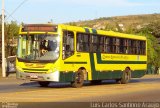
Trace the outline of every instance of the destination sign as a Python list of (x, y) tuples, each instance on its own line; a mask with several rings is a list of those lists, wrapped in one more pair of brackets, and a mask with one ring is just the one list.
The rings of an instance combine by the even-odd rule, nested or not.
[(22, 29), (22, 32), (57, 32), (57, 25), (51, 25), (47, 24), (49, 25), (45, 24), (27, 24), (29, 25), (24, 25)]

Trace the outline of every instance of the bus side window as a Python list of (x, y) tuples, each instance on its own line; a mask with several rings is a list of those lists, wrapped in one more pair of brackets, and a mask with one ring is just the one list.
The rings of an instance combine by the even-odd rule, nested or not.
[(98, 36), (96, 35), (91, 35), (90, 39), (91, 37), (90, 44), (90, 52), (97, 52), (98, 50)]
[(77, 51), (82, 52), (89, 52), (90, 48), (89, 47), (89, 34), (81, 33), (77, 33)]
[(74, 33), (70, 31), (63, 31), (63, 59), (65, 59), (73, 55), (74, 53)]
[(131, 46), (132, 48), (131, 43), (131, 41), (132, 40), (128, 39), (128, 45), (127, 50), (128, 48), (128, 54), (131, 54)]
[(100, 52), (102, 53), (106, 52), (105, 51), (104, 38), (104, 36), (101, 36), (100, 35), (99, 40)]
[(140, 41), (140, 53), (141, 55), (145, 55), (145, 51), (146, 47), (145, 49), (146, 44), (145, 41)]

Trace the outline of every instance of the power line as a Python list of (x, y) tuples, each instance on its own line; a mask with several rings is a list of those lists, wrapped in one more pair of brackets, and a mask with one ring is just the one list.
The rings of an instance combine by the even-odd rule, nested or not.
[[(13, 17), (9, 12), (5, 10), (5, 14), (6, 12), (11, 18), (17, 22), (19, 21), (15, 20), (17, 19)], [(9, 19), (9, 18), (8, 17), (8, 19)]]
[(19, 5), (17, 7), (6, 19), (6, 20), (10, 18), (22, 5), (27, 1), (29, 0), (23, 0), (23, 2)]

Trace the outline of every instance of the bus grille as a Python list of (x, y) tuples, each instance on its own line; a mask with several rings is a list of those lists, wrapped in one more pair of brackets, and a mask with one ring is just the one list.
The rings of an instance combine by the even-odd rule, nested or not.
[(34, 69), (22, 68), (24, 71), (25, 72), (38, 73), (38, 72), (41, 73), (45, 73), (50, 69)]

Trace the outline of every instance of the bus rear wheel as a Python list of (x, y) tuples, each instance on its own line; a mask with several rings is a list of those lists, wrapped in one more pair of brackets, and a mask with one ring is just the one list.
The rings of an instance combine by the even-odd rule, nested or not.
[(84, 80), (84, 74), (82, 69), (80, 69), (75, 73), (74, 80), (75, 81), (71, 82), (72, 87), (77, 88), (79, 88), (83, 86)]
[(41, 87), (46, 87), (51, 83), (48, 81), (40, 81), (38, 82)]
[(130, 81), (131, 77), (131, 70), (128, 68), (127, 67), (123, 73), (123, 75), (120, 81), (121, 84), (126, 84)]

